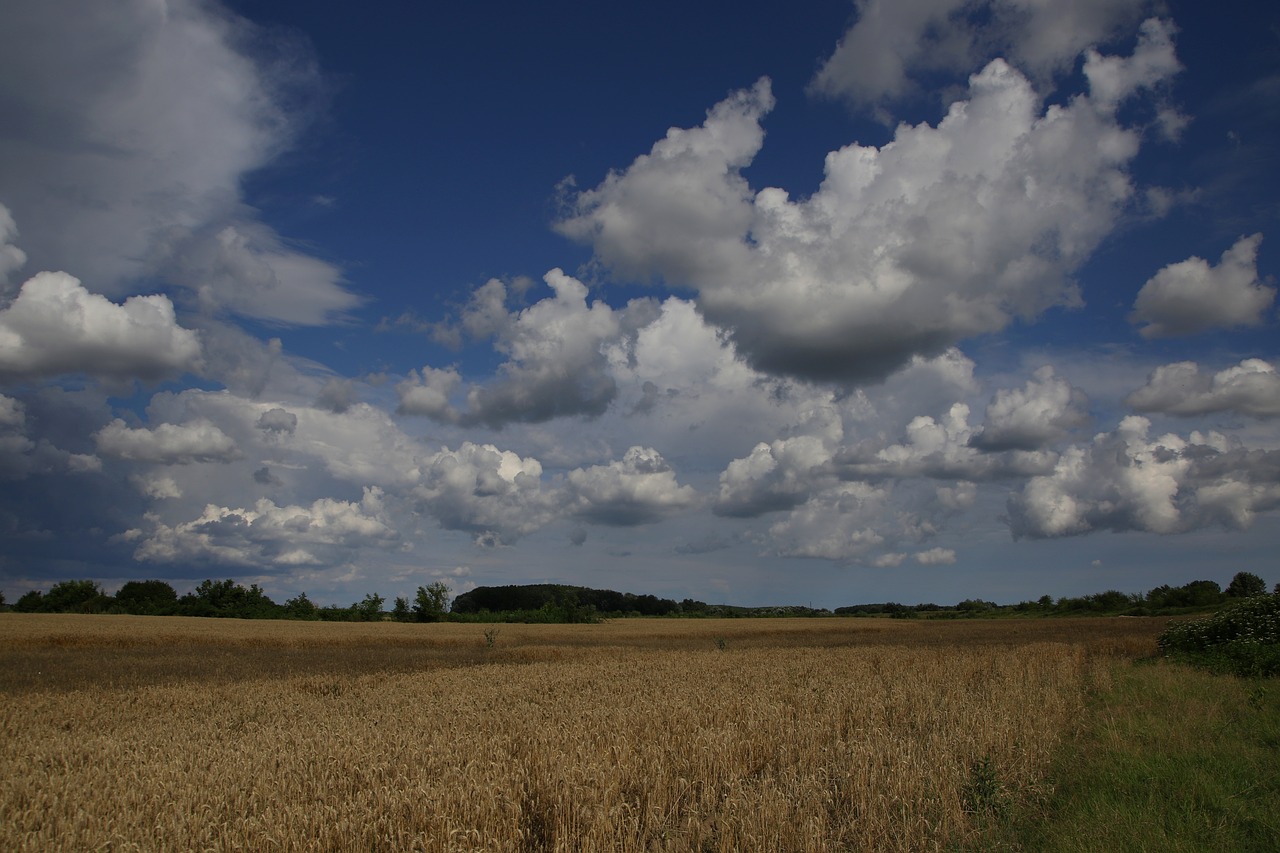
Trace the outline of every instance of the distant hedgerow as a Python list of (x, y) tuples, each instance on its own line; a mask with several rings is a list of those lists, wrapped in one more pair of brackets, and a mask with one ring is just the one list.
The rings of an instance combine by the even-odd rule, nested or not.
[(1162, 653), (1216, 670), (1244, 676), (1271, 676), (1280, 674), (1280, 594), (1265, 594), (1254, 596), (1209, 616), (1192, 621), (1173, 623), (1162, 633), (1157, 642)]

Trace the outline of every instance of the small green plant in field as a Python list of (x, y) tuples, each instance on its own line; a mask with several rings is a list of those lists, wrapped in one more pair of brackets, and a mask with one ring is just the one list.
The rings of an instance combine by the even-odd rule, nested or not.
[(497, 628), (489, 628), (484, 631), (485, 642), (487, 648), (494, 648), (499, 631)]
[(1245, 676), (1272, 676), (1280, 674), (1280, 594), (1264, 594), (1253, 596), (1208, 617), (1170, 625), (1158, 639), (1158, 646), (1164, 655), (1206, 667), (1215, 671)]
[(962, 804), (966, 813), (977, 815), (999, 815), (1003, 812), (1004, 788), (999, 780), (992, 757), (988, 754), (970, 764), (968, 777), (962, 790)]
[(715, 641), (718, 650), (723, 651), (727, 648), (727, 641), (725, 637), (721, 636), (716, 636)]

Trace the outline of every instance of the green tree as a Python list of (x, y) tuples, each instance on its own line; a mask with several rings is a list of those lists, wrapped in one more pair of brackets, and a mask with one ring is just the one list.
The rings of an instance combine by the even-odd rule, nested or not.
[(166, 615), (172, 613), (176, 606), (178, 597), (173, 587), (164, 581), (157, 580), (127, 581), (115, 595), (116, 604), (127, 613), (137, 615)]
[(301, 592), (296, 596), (286, 601), (284, 607), (287, 618), (302, 620), (315, 620), (319, 618), (316, 605), (309, 599), (305, 592)]
[(415, 620), (421, 622), (437, 622), (443, 620), (448, 611), (449, 595), (449, 590), (446, 584), (439, 580), (425, 587), (421, 586), (417, 588), (413, 610)]
[(78, 612), (87, 613), (102, 612), (110, 603), (110, 598), (103, 594), (97, 582), (89, 580), (68, 580), (53, 585), (43, 598), (41, 610), (45, 612)]
[(179, 599), (179, 611), (185, 615), (242, 618), (277, 618), (281, 615), (281, 608), (273, 602), (257, 584), (252, 584), (248, 589), (230, 579), (215, 581), (206, 579), (193, 592)]
[(1266, 586), (1264, 580), (1257, 575), (1249, 572), (1242, 571), (1235, 574), (1225, 592), (1228, 597), (1239, 598), (1245, 598), (1266, 593)]
[(397, 596), (395, 599), (392, 613), (393, 617), (396, 621), (404, 622), (411, 621), (412, 615), (412, 610), (408, 598), (404, 596)]
[(385, 600), (383, 597), (374, 593), (371, 593), (366, 595), (360, 603), (353, 605), (359, 621), (377, 621), (381, 619), (382, 613), (382, 607)]

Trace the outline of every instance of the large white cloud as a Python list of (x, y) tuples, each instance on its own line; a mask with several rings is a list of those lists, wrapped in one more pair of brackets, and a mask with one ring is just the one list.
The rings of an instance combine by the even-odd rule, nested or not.
[(967, 337), (1001, 330), (1016, 318), (1030, 321), (1053, 306), (1077, 304), (1079, 297), (1071, 276), (1116, 224), (1135, 193), (1126, 168), (1139, 149), (1139, 133), (1118, 123), (1115, 109), (1129, 94), (1157, 83), (1175, 68), (1169, 26), (1155, 21), (1141, 50), (1158, 56), (1108, 75), (1105, 97), (1080, 96), (1045, 109), (1030, 83), (1007, 63), (996, 59), (970, 80), (968, 99), (955, 102), (939, 125), (899, 126), (892, 142), (879, 148), (854, 143), (828, 155), (822, 187), (810, 198), (794, 202), (781, 188), (752, 193), (740, 173), (763, 144), (760, 121), (773, 103), (766, 81), (717, 105), (700, 128), (672, 131), (630, 167), (575, 197), (572, 212), (557, 225), (564, 234), (592, 243), (597, 259), (625, 279), (656, 277), (697, 288), (699, 310), (728, 331), (740, 354), (762, 371), (816, 379), (863, 380), (883, 378), (918, 354), (934, 354)]
[(1057, 459), (1056, 453), (1045, 449), (1027, 450), (1014, 446), (992, 453), (975, 446), (976, 431), (969, 423), (970, 409), (966, 403), (954, 403), (943, 417), (938, 418), (928, 415), (917, 416), (906, 425), (904, 440), (891, 444), (878, 439), (861, 441), (841, 449), (833, 460), (833, 470), (844, 479), (872, 481), (920, 477), (943, 480), (983, 481), (1024, 477), (1049, 471)]
[(589, 521), (606, 525), (631, 526), (654, 522), (678, 512), (691, 508), (697, 500), (695, 489), (677, 482), (676, 474), (659, 453), (651, 448), (631, 447), (621, 461), (569, 471), (568, 480), (574, 514)]
[(1196, 256), (1167, 266), (1144, 284), (1136, 299), (1131, 321), (1144, 324), (1139, 331), (1144, 338), (1157, 338), (1200, 333), (1211, 329), (1259, 325), (1275, 299), (1276, 289), (1260, 284), (1255, 258), (1263, 235), (1258, 233), (1240, 239), (1224, 252), (1217, 267)]
[(470, 532), (479, 544), (507, 544), (545, 525), (557, 515), (560, 498), (542, 487), (542, 466), (536, 459), (523, 457), (488, 444), (481, 445), (465, 442), (455, 450), (444, 448), (421, 461), (421, 483), (412, 491), (423, 510), (436, 518), (443, 528)]
[(401, 413), (426, 415), (450, 423), (499, 427), (512, 422), (541, 422), (564, 416), (599, 416), (616, 396), (617, 389), (603, 348), (617, 339), (624, 330), (624, 316), (600, 300), (588, 304), (586, 285), (555, 268), (544, 277), (554, 294), (523, 310), (506, 312), (506, 287), (496, 279), (477, 289), (463, 317), (462, 325), (472, 336), (495, 338), (494, 347), (509, 357), (492, 382), (470, 386), (463, 410), (452, 405), (449, 398), (462, 379), (455, 369), (424, 368), (421, 374), (413, 372), (398, 387)]
[(1077, 0), (1063, 3), (1050, 0), (855, 0), (857, 18), (813, 79), (810, 89), (821, 94), (846, 99), (858, 106), (875, 105), (919, 91), (918, 75), (939, 71), (966, 73), (996, 55), (1006, 56), (1040, 80), (1066, 69), (1087, 47), (1110, 39), (1137, 19), (1149, 0)]
[(152, 429), (129, 427), (123, 420), (115, 419), (94, 436), (99, 452), (107, 456), (142, 462), (176, 465), (204, 462), (226, 462), (240, 458), (243, 454), (232, 438), (208, 420), (199, 420), (184, 424), (162, 423)]
[(72, 269), (109, 294), (125, 294), (139, 276), (159, 274), (196, 290), (204, 304), (263, 319), (316, 324), (356, 304), (333, 265), (288, 248), (241, 200), (243, 176), (268, 163), (289, 145), (305, 113), (294, 106), (315, 101), (320, 83), (310, 51), (297, 40), (262, 31), (217, 3), (200, 0), (136, 0), (88, 5), (70, 0), (16, 0), (5, 5), (5, 26), (0, 29), (0, 108), (7, 130), (0, 138), (0, 198), (23, 228), (23, 245), (35, 269)]
[(1280, 377), (1274, 365), (1261, 359), (1245, 359), (1237, 365), (1210, 375), (1201, 371), (1197, 363), (1189, 361), (1160, 366), (1153, 371), (1146, 384), (1128, 397), (1126, 401), (1138, 411), (1159, 412), (1183, 416), (1190, 416), (1227, 411), (1261, 417), (1280, 417)]
[(752, 517), (769, 512), (792, 509), (804, 503), (816, 492), (835, 482), (829, 465), (844, 433), (841, 418), (830, 408), (810, 413), (805, 432), (757, 444), (748, 456), (733, 460), (720, 475), (719, 490), (714, 509), (718, 515)]
[(367, 488), (360, 503), (321, 498), (306, 506), (279, 506), (267, 499), (259, 499), (252, 508), (237, 508), (208, 505), (197, 519), (169, 525), (149, 515), (149, 529), (133, 528), (121, 535), (124, 540), (136, 542), (135, 559), (148, 562), (173, 563), (192, 560), (234, 566), (284, 569), (333, 563), (341, 553), (364, 547), (385, 549), (397, 546), (399, 535), (383, 516), (380, 490)]
[(164, 295), (132, 296), (119, 305), (84, 289), (78, 280), (65, 273), (42, 272), (24, 283), (14, 302), (0, 312), (0, 377), (21, 380), (47, 377), (70, 373), (81, 373), (104, 378), (154, 380), (198, 367), (202, 348), (196, 333), (177, 324), (173, 304)]
[(1139, 415), (1123, 418), (1115, 432), (1098, 434), (1089, 445), (1074, 445), (1063, 452), (1052, 474), (1035, 477), (1009, 499), (1009, 515), (1014, 536), (1051, 537), (1084, 534), (1100, 530), (1136, 530), (1163, 534), (1178, 533), (1218, 523), (1244, 529), (1260, 514), (1280, 507), (1280, 455), (1273, 451), (1247, 451), (1221, 433), (1194, 431), (1186, 438), (1171, 433), (1149, 438), (1150, 422)]
[(1082, 391), (1056, 375), (1052, 366), (1047, 365), (1037, 370), (1022, 389), (1000, 389), (985, 410), (985, 424), (971, 439), (971, 445), (986, 450), (1040, 450), (1066, 437), (1072, 429), (1086, 425), (1089, 421), (1088, 398)]
[(891, 486), (874, 486), (863, 483), (846, 483), (815, 496), (768, 527), (767, 549), (779, 555), (849, 561), (864, 559), (886, 545), (885, 519), (892, 490)]

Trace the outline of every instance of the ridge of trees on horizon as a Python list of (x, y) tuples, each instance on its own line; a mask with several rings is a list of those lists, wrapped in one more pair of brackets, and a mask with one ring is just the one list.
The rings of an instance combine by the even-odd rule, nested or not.
[(538, 584), (478, 587), (454, 597), (451, 607), (449, 587), (441, 581), (418, 587), (414, 598), (396, 597), (390, 611), (384, 610), (385, 598), (373, 592), (347, 607), (334, 605), (318, 606), (303, 592), (278, 605), (255, 583), (246, 588), (232, 580), (206, 580), (181, 597), (169, 583), (159, 580), (128, 581), (113, 595), (106, 594), (95, 580), (72, 580), (56, 583), (46, 592), (30, 590), (9, 607), (0, 592), (0, 609), (44, 613), (104, 613), (334, 621), (499, 622), (592, 623), (608, 618), (649, 617), (683, 617), (884, 616), (895, 618), (966, 618), (999, 616), (1126, 615), (1166, 615), (1213, 608), (1230, 601), (1267, 593), (1265, 582), (1259, 575), (1238, 571), (1224, 591), (1214, 580), (1196, 580), (1179, 587), (1161, 585), (1144, 594), (1109, 591), (1080, 597), (1042, 598), (1006, 606), (979, 599), (966, 599), (951, 607), (930, 603), (908, 605), (892, 602), (853, 605), (829, 609), (798, 606), (748, 607), (709, 604), (688, 598), (678, 602), (656, 596), (557, 584)]

